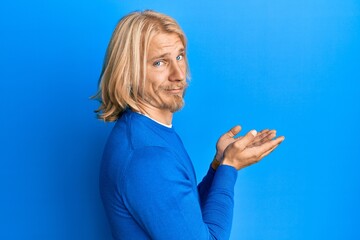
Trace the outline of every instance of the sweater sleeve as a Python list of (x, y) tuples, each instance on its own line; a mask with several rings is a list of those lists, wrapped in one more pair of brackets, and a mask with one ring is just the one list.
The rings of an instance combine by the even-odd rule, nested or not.
[(195, 239), (199, 240), (214, 239), (228, 239), (230, 235), (233, 211), (233, 203), (234, 186), (238, 172), (234, 168), (227, 166), (220, 166), (216, 172), (206, 200), (203, 209), (200, 206), (198, 197), (196, 184), (191, 181), (186, 167), (182, 164), (174, 153), (167, 149), (158, 147), (147, 147), (133, 153), (131, 164), (128, 167), (125, 174), (122, 179), (122, 186), (121, 193), (124, 203), (141, 228), (148, 234), (151, 239)]
[(200, 201), (201, 208), (203, 208), (204, 205), (206, 200), (215, 174), (215, 170), (210, 166), (208, 171), (204, 178), (202, 180), (198, 185), (198, 190)]

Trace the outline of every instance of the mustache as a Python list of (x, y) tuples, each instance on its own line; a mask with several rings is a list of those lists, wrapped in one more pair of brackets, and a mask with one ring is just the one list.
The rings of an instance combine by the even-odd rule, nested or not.
[(172, 84), (161, 86), (159, 86), (159, 89), (162, 90), (171, 90), (182, 89), (186, 89), (188, 87), (188, 83), (186, 82), (181, 82), (176, 84)]

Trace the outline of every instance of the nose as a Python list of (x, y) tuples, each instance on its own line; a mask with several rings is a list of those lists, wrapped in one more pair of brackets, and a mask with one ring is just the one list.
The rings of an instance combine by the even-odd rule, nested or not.
[(169, 76), (169, 80), (172, 81), (184, 81), (186, 77), (186, 68), (185, 64), (176, 62), (172, 64)]

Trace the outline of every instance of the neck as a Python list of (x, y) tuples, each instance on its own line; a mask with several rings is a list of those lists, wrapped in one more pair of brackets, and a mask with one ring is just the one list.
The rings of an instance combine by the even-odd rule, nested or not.
[(139, 112), (142, 114), (146, 115), (155, 120), (163, 124), (168, 125), (172, 125), (172, 123), (173, 113), (166, 109), (160, 109), (150, 106), (141, 106), (141, 108), (139, 108)]

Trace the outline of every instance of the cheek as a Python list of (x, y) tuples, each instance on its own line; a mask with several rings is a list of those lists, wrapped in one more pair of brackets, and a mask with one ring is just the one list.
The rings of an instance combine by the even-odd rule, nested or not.
[(167, 77), (169, 74), (167, 70), (168, 69), (163, 68), (157, 69), (149, 69), (148, 67), (148, 71), (146, 73), (146, 81), (144, 85), (145, 91), (150, 92), (157, 92), (162, 85), (166, 85)]
[(187, 65), (185, 61), (181, 61), (180, 67), (183, 73), (186, 74), (187, 69)]
[(144, 85), (144, 86), (143, 90), (144, 88), (145, 93), (152, 95), (156, 94), (160, 86), (159, 81), (156, 81), (156, 79), (147, 79)]
[(163, 73), (158, 73), (157, 75), (150, 79), (149, 78), (146, 85), (147, 89), (158, 90), (160, 86), (165, 84), (166, 82), (166, 78), (165, 78)]

